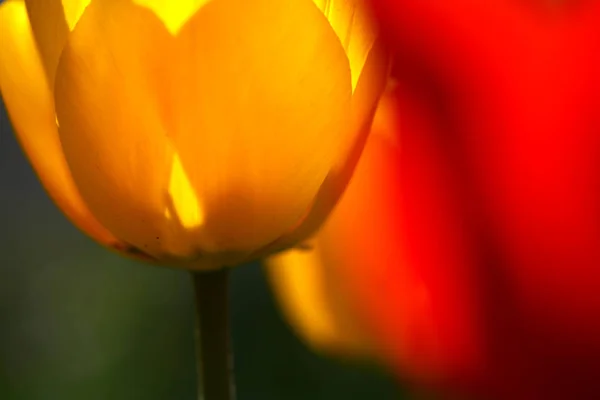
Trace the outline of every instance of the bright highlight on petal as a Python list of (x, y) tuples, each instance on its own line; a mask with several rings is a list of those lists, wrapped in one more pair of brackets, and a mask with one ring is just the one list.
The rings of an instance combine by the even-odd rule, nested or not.
[(62, 0), (64, 15), (66, 21), (70, 31), (72, 31), (85, 9), (89, 4), (91, 0)]
[(364, 0), (314, 0), (315, 4), (320, 8), (329, 21), (340, 40), (346, 52), (350, 63), (352, 84), (353, 93), (369, 53), (373, 45), (377, 36), (377, 32), (374, 28), (374, 22), (369, 14)]
[[(199, 227), (204, 221), (204, 213), (200, 205), (193, 188), (181, 163), (179, 156), (176, 153), (173, 158), (172, 170), (170, 175), (168, 192), (175, 211), (183, 227), (187, 229), (191, 229)], [(169, 217), (173, 217), (167, 208), (164, 214)]]
[(166, 27), (172, 35), (177, 35), (180, 30), (187, 21), (204, 5), (210, 2), (211, 0), (133, 0), (135, 4), (145, 7), (153, 11), (158, 18), (162, 20)]

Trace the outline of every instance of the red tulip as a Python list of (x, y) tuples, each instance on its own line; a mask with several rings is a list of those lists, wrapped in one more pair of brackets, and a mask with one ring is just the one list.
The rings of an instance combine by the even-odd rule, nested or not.
[[(421, 276), (430, 298), (433, 342), (428, 349), (436, 349), (434, 372), (447, 383), (502, 399), (600, 398), (600, 109), (600, 4), (588, 2), (549, 6), (513, 1), (446, 1), (380, 0), (374, 2), (398, 57), (396, 76), (400, 83), (398, 113), (406, 122), (400, 134), (403, 152), (399, 165), (398, 190), (402, 191), (402, 202), (398, 203), (407, 264)], [(373, 320), (382, 338), (392, 350), (400, 338), (401, 323), (395, 306), (404, 304), (401, 279), (392, 279), (398, 269), (387, 270), (388, 290), (378, 292), (378, 309)], [(394, 359), (400, 369), (405, 355), (396, 351)]]
[(343, 315), (355, 317), (380, 358), (386, 358), (401, 376), (471, 399), (600, 399), (600, 101), (600, 2), (575, 2), (560, 4), (491, 0), (418, 1), (412, 0), (372, 0), (390, 43), (397, 56), (394, 74), (398, 84), (394, 93), (400, 128), (388, 127), (387, 137), (396, 135), (399, 146), (378, 140), (374, 132), (347, 191), (315, 242), (316, 262), (324, 269), (323, 292), (343, 300), (336, 303), (352, 310)]

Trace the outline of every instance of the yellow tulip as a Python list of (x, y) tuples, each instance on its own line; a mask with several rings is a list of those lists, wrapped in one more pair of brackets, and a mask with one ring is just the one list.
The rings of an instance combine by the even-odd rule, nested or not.
[(232, 265), (292, 246), (312, 234), (321, 224), (342, 193), (360, 155), (387, 72), (386, 55), (362, 0), (30, 0), (7, 0), (0, 7), (0, 90), (20, 142), (50, 196), (79, 228), (108, 247), (133, 252), (165, 264), (200, 270)]
[[(360, 305), (350, 295), (340, 271), (346, 271), (351, 262), (357, 263), (355, 253), (344, 245), (346, 235), (357, 235), (363, 227), (355, 224), (365, 218), (369, 203), (373, 198), (371, 193), (373, 185), (384, 177), (389, 166), (389, 149), (399, 149), (397, 134), (399, 125), (393, 96), (384, 94), (377, 109), (371, 132), (355, 172), (338, 204), (314, 239), (304, 248), (296, 248), (265, 258), (264, 265), (275, 297), (285, 318), (301, 339), (318, 352), (352, 360), (377, 361), (381, 350), (377, 348), (365, 323), (361, 320)], [(392, 91), (395, 84), (391, 83), (388, 88)], [(365, 230), (364, 235), (370, 235)]]

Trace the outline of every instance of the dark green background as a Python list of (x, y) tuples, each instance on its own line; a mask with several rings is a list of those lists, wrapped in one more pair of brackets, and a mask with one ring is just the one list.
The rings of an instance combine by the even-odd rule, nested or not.
[[(146, 400), (195, 399), (192, 287), (185, 272), (149, 266), (127, 260), (100, 247), (75, 229), (49, 200), (13, 137), (4, 108), (0, 102), (0, 400), (75, 399)], [(297, 339), (279, 315), (259, 265), (253, 264), (238, 268), (233, 274), (232, 307), (233, 342), (235, 354), (236, 382), (239, 400), (298, 399), (400, 399), (401, 391), (388, 376), (372, 367), (345, 364), (314, 355)]]

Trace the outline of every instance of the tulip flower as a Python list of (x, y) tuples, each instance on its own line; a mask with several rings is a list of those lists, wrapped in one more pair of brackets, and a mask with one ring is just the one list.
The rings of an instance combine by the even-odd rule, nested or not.
[(293, 0), (288, 2), (219, 0), (170, 3), (159, 1), (10, 1), (2, 6), (2, 41), (0, 79), (2, 95), (20, 141), (53, 199), (81, 229), (108, 246), (131, 249), (163, 263), (197, 269), (210, 269), (236, 264), (302, 240), (318, 227), (344, 188), (364, 141), (379, 94), (383, 88), (386, 67), (375, 29), (359, 2)]
[[(522, 2), (482, 1), (422, 2), (406, 0), (373, 0), (387, 39), (398, 60), (394, 68), (396, 111), (401, 124), (397, 134), (401, 149), (395, 157), (375, 156), (385, 173), (371, 174), (357, 189), (360, 167), (334, 214), (318, 238), (319, 252), (330, 255), (320, 266), (328, 272), (326, 291), (351, 300), (352, 315), (368, 328), (369, 339), (377, 345), (379, 358), (386, 359), (400, 375), (463, 399), (591, 399), (600, 397), (600, 201), (598, 155), (597, 97), (600, 92), (600, 6), (593, 2)], [(342, 211), (351, 198), (356, 206)]]
[(193, 0), (173, 2), (154, 0), (9, 0), (0, 5), (0, 90), (19, 140), (50, 196), (77, 226), (103, 245), (162, 264), (202, 271), (236, 265), (295, 245), (317, 230), (345, 188), (363, 148), (379, 95), (385, 86), (388, 63), (375, 25), (361, 0), (251, 0)]

